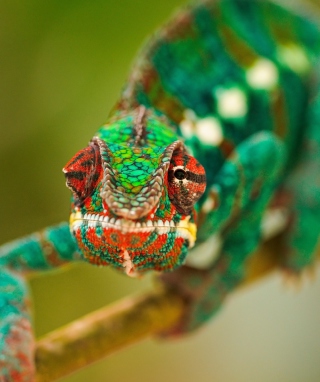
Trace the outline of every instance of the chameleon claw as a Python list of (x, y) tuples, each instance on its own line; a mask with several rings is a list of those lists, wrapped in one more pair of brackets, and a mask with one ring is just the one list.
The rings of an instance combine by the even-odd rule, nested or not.
[(311, 265), (307, 267), (298, 272), (294, 272), (294, 271), (288, 269), (284, 271), (284, 279), (283, 279), (285, 287), (292, 290), (296, 292), (300, 292), (303, 287), (304, 286), (309, 282), (314, 283), (316, 279), (316, 267), (315, 265)]
[(291, 271), (287, 270), (284, 272), (283, 283), (284, 287), (288, 290), (293, 291), (291, 292), (297, 293), (301, 292), (302, 288), (303, 281), (301, 275), (302, 274), (294, 273)]

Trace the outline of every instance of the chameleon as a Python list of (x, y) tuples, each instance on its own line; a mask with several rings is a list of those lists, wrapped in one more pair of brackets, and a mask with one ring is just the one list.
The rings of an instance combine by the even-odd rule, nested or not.
[[(247, 261), (261, 241), (263, 217), (272, 208), (284, 208), (289, 212), (281, 256), (282, 267), (292, 274), (298, 274), (314, 262), (318, 239), (318, 222), (320, 218), (320, 90), (317, 68), (320, 55), (320, 28), (302, 8), (286, 7), (279, 2), (252, 0), (200, 0), (184, 7), (153, 35), (138, 54), (118, 101), (111, 111), (106, 123), (100, 128), (85, 148), (76, 153), (63, 169), (67, 186), (72, 191), (70, 220), (0, 246), (1, 319), (0, 328), (0, 381), (33, 381), (35, 373), (33, 358), (34, 348), (25, 275), (31, 272), (52, 269), (74, 261), (85, 261), (98, 266), (110, 266), (129, 276), (140, 276), (149, 271), (159, 272), (159, 281), (184, 297), (186, 307), (181, 321), (163, 336), (182, 335), (198, 328), (219, 310), (225, 298), (245, 277)], [(200, 268), (187, 262), (195, 249), (213, 238), (218, 237), (221, 243), (217, 257)]]

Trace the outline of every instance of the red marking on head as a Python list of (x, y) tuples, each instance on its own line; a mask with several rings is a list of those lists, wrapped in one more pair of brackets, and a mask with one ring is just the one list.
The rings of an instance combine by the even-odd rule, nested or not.
[(173, 154), (168, 173), (168, 188), (169, 198), (179, 212), (185, 215), (189, 215), (191, 212), (194, 205), (204, 192), (206, 187), (206, 180), (205, 171), (202, 165), (193, 157), (182, 151), (178, 151)]
[(74, 195), (76, 205), (81, 205), (87, 197), (91, 195), (103, 175), (99, 146), (90, 143), (90, 145), (77, 153), (66, 165), (63, 170), (66, 177), (66, 183), (69, 189), (70, 188)]

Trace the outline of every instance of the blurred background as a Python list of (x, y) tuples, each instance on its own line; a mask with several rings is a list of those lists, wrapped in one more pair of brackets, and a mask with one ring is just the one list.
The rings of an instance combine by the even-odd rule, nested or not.
[[(83, 148), (106, 118), (118, 95), (137, 50), (149, 33), (172, 13), (183, 0), (67, 0), (0, 0), (0, 192), (1, 208), (0, 239), (2, 243), (69, 218), (69, 195), (61, 169), (77, 150)], [(244, 381), (319, 382), (320, 375), (320, 272), (316, 272), (319, 280), (306, 283), (298, 294), (284, 287), (281, 275), (276, 274), (233, 295), (219, 315), (207, 326), (194, 335), (173, 342), (148, 340), (126, 349), (63, 380), (67, 382), (104, 381), (160, 382), (164, 381), (187, 382), (240, 382)], [(34, 299), (35, 331), (40, 336), (89, 312), (127, 295), (151, 287), (150, 277), (144, 280), (132, 280), (107, 269), (100, 269), (84, 264), (59, 273), (46, 274), (30, 281)]]

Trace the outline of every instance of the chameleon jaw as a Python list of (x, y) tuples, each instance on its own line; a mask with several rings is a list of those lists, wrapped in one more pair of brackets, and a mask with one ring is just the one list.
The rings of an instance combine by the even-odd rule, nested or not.
[(156, 230), (162, 235), (171, 231), (175, 231), (179, 237), (181, 237), (189, 241), (189, 249), (194, 246), (196, 238), (196, 225), (190, 222), (190, 217), (185, 218), (177, 224), (172, 221), (164, 221), (160, 220), (154, 221), (149, 220), (145, 223), (138, 222), (123, 218), (109, 218), (109, 217), (97, 214), (87, 214), (83, 215), (78, 211), (70, 215), (70, 227), (71, 231), (75, 231), (84, 224), (87, 224), (88, 228), (100, 226), (104, 228), (116, 229), (120, 231), (124, 234), (136, 232), (152, 232)]
[(78, 209), (70, 215), (70, 229), (75, 238), (84, 257), (88, 261), (93, 264), (101, 266), (111, 266), (120, 269), (130, 277), (135, 277), (152, 270), (159, 271), (166, 271), (174, 269), (183, 264), (187, 253), (186, 248), (194, 246), (196, 231), (196, 227), (194, 223), (190, 223), (190, 217), (187, 217), (177, 224), (172, 221), (152, 220), (145, 222), (139, 222), (121, 218), (112, 218), (99, 214), (86, 214), (82, 215)]

